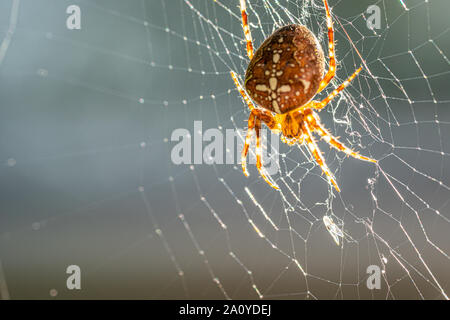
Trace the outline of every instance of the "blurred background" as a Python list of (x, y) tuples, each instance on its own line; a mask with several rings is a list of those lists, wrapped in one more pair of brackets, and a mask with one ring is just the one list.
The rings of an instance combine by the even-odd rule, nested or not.
[[(450, 123), (449, 62), (450, 46), (449, 1), (329, 0), (336, 28), (338, 69), (336, 80), (320, 95), (321, 99), (362, 64), (365, 68), (345, 93), (319, 114), (325, 126), (353, 149), (379, 160), (378, 166), (347, 158), (320, 142), (320, 147), (342, 190), (339, 194), (332, 190), (305, 149), (280, 145), (280, 171), (272, 177), (281, 185), (281, 193), (269, 188), (251, 165), (249, 179), (243, 175), (239, 164), (174, 164), (170, 154), (177, 142), (170, 139), (175, 129), (185, 129), (194, 136), (194, 121), (202, 121), (203, 130), (246, 129), (248, 112), (228, 73), (233, 70), (243, 77), (248, 61), (241, 27), (239, 1), (89, 0), (1, 0), (0, 9), (0, 293), (3, 299), (372, 299), (445, 299), (450, 291)], [(318, 37), (323, 49), (327, 48), (325, 15), (322, 0), (256, 1), (248, 0), (250, 21), (256, 48), (275, 28), (290, 23), (305, 23)], [(72, 264), (81, 268), (81, 290), (68, 290), (66, 268)], [(345, 235), (337, 247), (321, 220), (324, 215), (330, 216)], [(381, 268), (381, 289), (368, 290), (366, 268), (372, 264)], [(69, 29), (67, 8), (73, 4), (80, 9), (80, 29)], [(380, 8), (380, 25), (377, 30), (366, 27), (371, 4)]]

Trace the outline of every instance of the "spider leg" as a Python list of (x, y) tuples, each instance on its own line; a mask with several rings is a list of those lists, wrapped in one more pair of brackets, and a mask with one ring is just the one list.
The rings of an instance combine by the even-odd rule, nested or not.
[(316, 114), (312, 112), (311, 117), (307, 116), (306, 118), (313, 131), (317, 131), (319, 135), (324, 138), (324, 140), (328, 143), (333, 147), (353, 157), (361, 160), (376, 163), (378, 161), (361, 155), (349, 148), (344, 145), (336, 138), (329, 133), (321, 124)]
[(279, 189), (279, 188), (273, 180), (267, 175), (263, 166), (262, 167), (262, 162), (261, 158), (262, 158), (261, 137), (260, 138), (261, 122), (259, 118), (260, 117), (255, 116), (256, 120), (255, 122), (256, 140), (256, 151), (257, 163), (256, 165), (258, 170), (260, 174), (267, 183), (273, 188), (277, 190)]
[(328, 36), (329, 44), (329, 69), (327, 73), (321, 82), (318, 89), (317, 93), (321, 92), (329, 83), (333, 79), (335, 75), (336, 69), (335, 50), (334, 39), (334, 32), (332, 19), (327, 0), (323, 0), (325, 6), (327, 19)]
[(260, 133), (261, 125), (261, 120), (271, 129), (275, 128), (277, 123), (274, 117), (269, 113), (271, 112), (255, 109), (253, 109), (249, 117), (248, 124), (248, 130), (246, 135), (245, 142), (241, 155), (241, 163), (244, 174), (248, 177), (247, 162), (247, 156), (252, 135), (253, 130), (257, 131), (256, 132), (256, 145), (257, 167), (261, 175), (268, 184), (277, 190), (278, 188), (275, 183), (266, 174), (264, 169), (262, 165), (262, 154)]
[(279, 189), (275, 182), (265, 174), (265, 170), (262, 166), (262, 160), (261, 162), (262, 153), (260, 139), (261, 120), (272, 130), (277, 130), (277, 121), (270, 112), (257, 109), (251, 101), (246, 92), (239, 82), (239, 81), (235, 72), (231, 71), (230, 74), (238, 90), (247, 104), (251, 111), (248, 121), (248, 130), (246, 135), (244, 147), (241, 154), (241, 163), (244, 174), (248, 177), (247, 163), (246, 161), (253, 130), (256, 128), (257, 143), (256, 144), (257, 168), (261, 175), (268, 184), (275, 189)]
[(263, 110), (259, 109), (255, 107), (255, 106), (249, 97), (245, 90), (240, 83), (235, 72), (231, 71), (230, 73), (233, 80), (238, 90), (247, 104), (249, 108), (254, 114), (255, 116), (259, 118), (272, 130), (277, 130), (277, 121), (270, 111)]
[(242, 20), (242, 24), (246, 41), (246, 47), (248, 56), (251, 60), (253, 57), (253, 49), (252, 38), (250, 28), (248, 24), (247, 8), (246, 4), (246, 0), (240, 0), (240, 5)]
[(241, 163), (243, 172), (245, 176), (249, 176), (249, 174), (247, 168), (247, 156), (252, 135), (252, 133), (255, 127), (256, 118), (254, 113), (252, 111), (251, 113), (248, 120), (248, 128), (245, 140), (245, 142), (241, 155)]
[(235, 72), (231, 71), (230, 72), (231, 76), (238, 90), (242, 96), (244, 100), (247, 104), (249, 106), (250, 110), (253, 110), (255, 107), (253, 103), (251, 101), (249, 97), (244, 89), (240, 83)]
[(303, 122), (305, 131), (304, 129), (305, 138), (307, 145), (310, 151), (321, 168), (323, 172), (324, 172), (328, 179), (338, 192), (340, 192), (340, 190), (337, 184), (333, 175), (327, 166), (321, 153), (316, 143), (313, 138), (311, 130), (307, 121), (306, 121), (304, 122)]
[(350, 83), (362, 69), (362, 67), (360, 67), (345, 81), (342, 84), (323, 100), (320, 102), (315, 102), (313, 107), (319, 110), (323, 108), (335, 97), (350, 84)]

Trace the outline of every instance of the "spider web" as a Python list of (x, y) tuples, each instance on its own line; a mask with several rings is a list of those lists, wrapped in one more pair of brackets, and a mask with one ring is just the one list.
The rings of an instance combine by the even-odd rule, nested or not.
[[(444, 131), (448, 130), (448, 95), (441, 84), (448, 81), (449, 62), (445, 53), (445, 42), (448, 38), (448, 27), (437, 26), (432, 15), (440, 4), (423, 1), (394, 2), (380, 1), (376, 3), (383, 11), (383, 28), (371, 31), (366, 24), (365, 8), (373, 3), (359, 3), (357, 8), (351, 8), (342, 1), (331, 2), (337, 37), (338, 74), (327, 93), (344, 81), (361, 64), (366, 71), (335, 101), (321, 115), (324, 123), (350, 147), (379, 160), (379, 165), (375, 167), (350, 159), (323, 146), (329, 163), (344, 191), (338, 195), (321, 175), (321, 171), (304, 148), (281, 146), (279, 172), (275, 179), (281, 189), (278, 193), (268, 188), (256, 172), (243, 184), (235, 184), (235, 174), (241, 174), (239, 166), (233, 172), (215, 168), (218, 180), (224, 185), (222, 192), (242, 214), (242, 222), (246, 223), (258, 255), (271, 256), (266, 259), (236, 254), (237, 246), (227, 239), (228, 254), (248, 275), (247, 286), (255, 291), (256, 297), (361, 298), (370, 295), (387, 298), (447, 298), (448, 282), (442, 263), (448, 266), (448, 238), (439, 236), (449, 223), (448, 150)], [(192, 14), (192, 29), (196, 31), (190, 38), (198, 47), (202, 79), (209, 79), (208, 74), (226, 79), (230, 70), (244, 75), (247, 64), (238, 8), (224, 1), (205, 2), (184, 1)], [(250, 25), (256, 47), (278, 27), (291, 23), (306, 25), (318, 35), (320, 43), (326, 47), (326, 23), (322, 1), (248, 1)], [(241, 128), (248, 114), (246, 107), (242, 111), (228, 95), (240, 97), (233, 88), (211, 90), (210, 100), (217, 117), (217, 126), (223, 126), (229, 117), (234, 128)], [(229, 214), (228, 210), (218, 210), (209, 192), (200, 186), (198, 169), (191, 167), (196, 186), (203, 202), (217, 222), (217, 228), (229, 238), (234, 238), (233, 231), (223, 221)], [(381, 266), (384, 290), (370, 294), (366, 287), (366, 268), (370, 265)], [(214, 272), (211, 264), (205, 260), (205, 266), (226, 298), (233, 297)], [(184, 215), (182, 221), (202, 256), (207, 254), (190, 228)], [(289, 281), (297, 281), (298, 288), (286, 291)], [(339, 244), (335, 247), (330, 234)], [(207, 85), (201, 92), (210, 91)], [(188, 61), (188, 70), (194, 62)], [(325, 223), (331, 229), (328, 235)]]
[[(88, 116), (109, 135), (93, 130), (86, 122), (70, 119), (68, 123), (87, 127), (89, 138), (76, 130), (65, 138), (75, 145), (70, 151), (57, 139), (56, 147), (12, 149), (5, 141), (5, 170), (45, 169), (47, 173), (85, 169), (84, 174), (66, 176), (76, 185), (69, 191), (77, 196), (63, 205), (52, 197), (57, 192), (50, 188), (45, 211), (2, 222), (2, 261), (8, 283), (8, 246), (31, 233), (70, 230), (74, 224), (91, 228), (96, 238), (77, 239), (77, 248), (99, 249), (93, 255), (78, 252), (68, 260), (86, 262), (84, 272), (93, 284), (111, 261), (125, 263), (124, 286), (117, 285), (117, 297), (186, 298), (375, 299), (447, 299), (449, 294), (450, 158), (450, 97), (447, 89), (450, 73), (448, 56), (450, 40), (446, 1), (330, 1), (336, 36), (337, 76), (316, 100), (325, 97), (361, 65), (364, 69), (351, 84), (319, 114), (323, 124), (352, 149), (380, 161), (375, 165), (349, 158), (320, 141), (319, 146), (342, 191), (336, 194), (305, 147), (281, 144), (275, 151), (268, 142), (264, 158), (278, 159), (278, 171), (272, 177), (280, 187), (280, 192), (269, 187), (250, 164), (250, 177), (244, 177), (240, 165), (205, 164), (175, 165), (171, 162), (171, 135), (175, 129), (186, 128), (195, 136), (194, 121), (202, 120), (203, 132), (209, 128), (245, 130), (249, 111), (230, 79), (230, 71), (235, 71), (242, 79), (248, 64), (238, 2), (205, 0), (135, 1), (124, 3), (120, 1), (73, 1), (58, 5), (79, 4), (88, 23), (77, 36), (47, 25), (17, 22), (18, 1), (12, 1), (5, 12), (12, 14), (0, 28), (4, 40), (0, 49), (0, 74), (5, 81), (23, 76), (33, 84), (50, 83), (78, 95), (62, 98), (76, 111), (80, 102), (94, 105)], [(248, 0), (248, 13), (255, 48), (279, 26), (291, 23), (304, 24), (316, 34), (323, 48), (327, 48), (325, 12), (322, 1)], [(25, 35), (54, 50), (37, 51), (31, 62), (15, 64), (13, 40)], [(381, 8), (381, 29), (368, 29), (366, 7), (375, 4)], [(381, 289), (367, 289), (368, 267), (374, 265), (381, 269)], [(115, 240), (97, 231), (106, 225), (117, 223)], [(49, 251), (62, 252), (67, 240), (58, 238), (60, 246), (48, 245)], [(93, 178), (95, 169), (106, 177), (103, 185)], [(93, 160), (93, 166), (79, 167), (78, 159)], [(59, 180), (45, 176), (46, 185), (59, 186)], [(21, 12), (40, 10), (21, 3)], [(73, 142), (75, 133), (84, 137), (79, 144)], [(85, 234), (86, 229), (75, 229), (74, 234)], [(9, 210), (21, 201), (12, 199)], [(65, 59), (69, 66), (65, 69), (59, 59)], [(22, 252), (15, 250), (10, 256), (15, 258)], [(11, 190), (4, 184), (6, 199)], [(114, 130), (103, 122), (109, 118)], [(126, 291), (131, 280), (135, 289)], [(226, 148), (224, 157), (234, 152)]]

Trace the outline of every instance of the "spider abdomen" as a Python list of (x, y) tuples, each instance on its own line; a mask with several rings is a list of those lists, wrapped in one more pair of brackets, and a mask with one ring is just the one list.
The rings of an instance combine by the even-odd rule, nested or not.
[(277, 30), (268, 38), (264, 42), (256, 52), (247, 69), (245, 77), (245, 88), (252, 99), (261, 107), (279, 114), (287, 113), (306, 104), (315, 96), (324, 73), (324, 53), (313, 33), (303, 25), (288, 25)]

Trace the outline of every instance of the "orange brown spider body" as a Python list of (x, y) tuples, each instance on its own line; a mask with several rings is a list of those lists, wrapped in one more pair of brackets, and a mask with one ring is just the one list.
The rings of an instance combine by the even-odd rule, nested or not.
[(376, 162), (375, 160), (362, 156), (345, 146), (322, 126), (318, 115), (314, 110), (321, 110), (341, 91), (354, 79), (361, 69), (357, 69), (350, 77), (322, 101), (313, 101), (313, 97), (324, 89), (335, 76), (336, 66), (334, 46), (334, 33), (332, 20), (327, 0), (323, 0), (326, 11), (329, 43), (329, 69), (324, 77), (325, 61), (324, 54), (314, 34), (304, 26), (298, 25), (289, 25), (276, 30), (269, 38), (268, 37), (254, 55), (252, 40), (246, 12), (246, 0), (240, 0), (241, 11), (245, 38), (247, 43), (247, 51), (250, 61), (245, 77), (245, 90), (240, 84), (235, 73), (230, 73), (239, 91), (248, 105), (251, 111), (248, 123), (248, 129), (242, 154), (242, 166), (244, 174), (248, 175), (246, 164), (246, 159), (253, 130), (256, 134), (256, 145), (257, 167), (261, 175), (269, 185), (277, 189), (276, 183), (266, 174), (261, 160), (262, 152), (260, 138), (261, 120), (273, 131), (282, 133), (282, 141), (291, 145), (297, 143), (301, 144), (305, 143), (315, 160), (336, 190), (340, 191), (333, 175), (327, 166), (313, 136), (314, 131), (333, 147), (351, 156), (365, 161)]
[(261, 46), (256, 52), (248, 66), (245, 78), (245, 87), (248, 94), (260, 107), (279, 114), (286, 113), (306, 104), (313, 98), (317, 91), (323, 76), (325, 67), (324, 54), (316, 38), (305, 26), (297, 25), (290, 25), (281, 28), (274, 32)]

